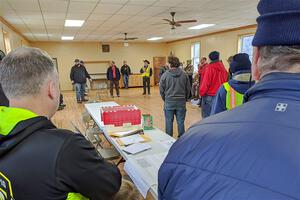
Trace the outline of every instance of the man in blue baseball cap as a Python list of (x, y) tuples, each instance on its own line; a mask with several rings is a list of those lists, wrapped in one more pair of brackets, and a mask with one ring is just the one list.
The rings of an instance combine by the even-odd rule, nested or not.
[(220, 87), (218, 91), (214, 102), (212, 106), (211, 115), (213, 115), (227, 110), (231, 110), (238, 106), (242, 105), (243, 101), (243, 97), (245, 93), (254, 83), (254, 81), (251, 81), (251, 62), (248, 54), (244, 53), (239, 53), (232, 57), (232, 61), (230, 63), (230, 71), (232, 74), (232, 79), (225, 83)]
[(258, 24), (257, 31), (253, 42), (254, 50), (252, 68), (252, 75), (257, 84), (247, 91), (244, 97), (244, 104), (236, 108), (205, 119), (191, 127), (171, 148), (159, 171), (158, 185), (159, 199), (174, 200), (184, 200), (188, 199), (209, 200), (285, 200), (300, 199), (300, 120), (299, 116), (300, 108), (300, 0), (261, 0), (258, 6), (260, 16), (257, 20)]

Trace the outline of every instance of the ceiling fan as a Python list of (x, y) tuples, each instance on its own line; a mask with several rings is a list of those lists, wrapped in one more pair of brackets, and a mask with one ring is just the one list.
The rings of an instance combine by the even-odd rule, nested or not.
[(115, 40), (119, 40), (126, 41), (124, 42), (131, 40), (135, 40), (139, 38), (135, 37), (129, 38), (127, 36), (127, 33), (124, 33), (124, 38), (119, 38)]
[(172, 20), (167, 19), (163, 19), (163, 20), (168, 22), (168, 24), (172, 26), (171, 27), (172, 30), (176, 28), (176, 27), (183, 26), (180, 24), (187, 23), (193, 23), (198, 21), (196, 20), (187, 20), (175, 21), (175, 18), (174, 20), (176, 12), (170, 12), (171, 17), (172, 15)]

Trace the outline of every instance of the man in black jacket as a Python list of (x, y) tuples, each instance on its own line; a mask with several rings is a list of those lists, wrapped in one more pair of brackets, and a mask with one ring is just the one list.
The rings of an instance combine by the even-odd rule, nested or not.
[(120, 71), (118, 67), (116, 66), (114, 61), (112, 61), (108, 69), (107, 70), (107, 80), (111, 81), (110, 82), (110, 93), (112, 98), (114, 97), (113, 93), (113, 89), (115, 85), (116, 92), (118, 97), (120, 97), (119, 86), (120, 75)]
[(80, 103), (87, 100), (84, 98), (86, 85), (86, 81), (87, 77), (91, 82), (92, 80), (85, 67), (83, 61), (79, 61), (79, 59), (77, 59), (73, 62), (75, 62), (75, 65), (72, 67), (70, 75), (70, 78), (75, 87), (76, 93), (76, 98), (78, 103)]
[(131, 74), (131, 70), (129, 65), (127, 65), (127, 61), (125, 61), (124, 60), (123, 65), (121, 68), (121, 73), (123, 77), (123, 80), (125, 89), (128, 89), (129, 85), (129, 77)]
[[(117, 167), (108, 163), (99, 155), (91, 144), (81, 134), (75, 134), (70, 131), (58, 129), (53, 125), (49, 119), (54, 115), (58, 107), (60, 94), (58, 81), (58, 74), (54, 66), (51, 58), (47, 53), (35, 48), (20, 48), (7, 55), (0, 65), (0, 82), (10, 102), (11, 107), (0, 107), (0, 196), (8, 196), (3, 199), (34, 200), (48, 200), (52, 199), (61, 200), (65, 200), (74, 193), (79, 193), (89, 199), (105, 200), (112, 199), (114, 195), (119, 189), (121, 182), (121, 176)], [(22, 72), (26, 71), (26, 77)]]

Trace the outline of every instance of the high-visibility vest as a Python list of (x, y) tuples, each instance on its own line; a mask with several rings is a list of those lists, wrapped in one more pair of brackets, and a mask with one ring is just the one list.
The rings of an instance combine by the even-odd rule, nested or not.
[(150, 68), (149, 65), (145, 71), (145, 67), (144, 66), (144, 71), (142, 75), (142, 77), (150, 77)]
[(224, 83), (223, 85), (227, 93), (226, 98), (226, 109), (229, 110), (233, 109), (234, 108), (243, 104), (243, 99), (244, 95), (239, 93), (232, 88), (229, 84), (228, 82)]

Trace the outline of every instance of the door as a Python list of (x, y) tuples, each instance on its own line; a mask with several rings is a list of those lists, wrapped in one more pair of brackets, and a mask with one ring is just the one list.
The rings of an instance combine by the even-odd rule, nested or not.
[(166, 63), (166, 57), (153, 57), (153, 62), (154, 78), (154, 83), (156, 86), (159, 82), (159, 77), (160, 79), (159, 75), (161, 66), (165, 65)]

